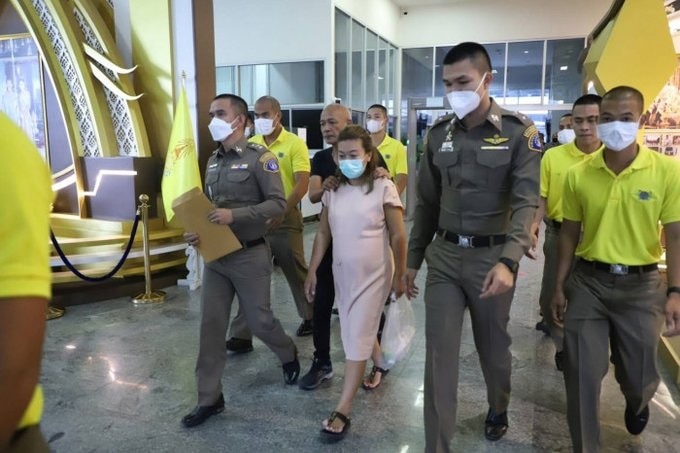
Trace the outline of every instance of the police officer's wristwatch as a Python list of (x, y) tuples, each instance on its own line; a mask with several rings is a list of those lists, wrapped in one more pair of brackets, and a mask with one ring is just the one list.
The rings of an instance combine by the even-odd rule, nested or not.
[(676, 286), (669, 286), (667, 290), (667, 297), (671, 295), (671, 293), (676, 293), (680, 294), (680, 287)]
[(518, 262), (506, 257), (503, 257), (499, 258), (499, 263), (501, 263), (505, 265), (513, 274), (516, 274), (518, 270)]

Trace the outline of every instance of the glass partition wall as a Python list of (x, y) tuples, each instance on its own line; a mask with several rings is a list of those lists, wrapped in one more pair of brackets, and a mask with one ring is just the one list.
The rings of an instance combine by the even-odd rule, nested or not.
[[(578, 65), (578, 61), (585, 46), (585, 38), (489, 43), (483, 44), (491, 58), (493, 79), (490, 90), (491, 96), (501, 105), (510, 110), (518, 110), (530, 117), (536, 124), (537, 128), (546, 134), (548, 140), (560, 116), (569, 111), (574, 100), (583, 93)], [(406, 133), (406, 107), (409, 98), (444, 97), (445, 91), (442, 81), (443, 61), (446, 54), (453, 46), (446, 46), (402, 49), (401, 83), (402, 89), (401, 103), (402, 107), (402, 119), (401, 126), (402, 138)], [(440, 111), (434, 112), (420, 111), (423, 132), (439, 116), (445, 112)]]
[(395, 83), (398, 61), (398, 48), (384, 38), (340, 10), (335, 9), (335, 48), (334, 52), (335, 70), (335, 100), (349, 107), (352, 111), (356, 121), (362, 124), (367, 108), (373, 104), (382, 104), (387, 108), (392, 124), (395, 116), (395, 104), (397, 84)]

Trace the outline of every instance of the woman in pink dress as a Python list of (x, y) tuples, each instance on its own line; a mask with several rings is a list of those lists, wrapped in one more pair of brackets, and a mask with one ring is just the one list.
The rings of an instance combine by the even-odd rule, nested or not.
[(398, 297), (405, 291), (406, 251), (406, 235), (403, 220), (403, 209), (395, 186), (390, 179), (373, 179), (378, 150), (372, 145), (370, 135), (360, 126), (350, 125), (341, 132), (338, 139), (338, 157), (341, 174), (339, 187), (334, 191), (325, 192), (322, 199), (323, 207), (319, 229), (315, 238), (305, 289), (309, 300), (313, 300), (317, 268), (332, 240), (336, 302), (339, 310), (342, 342), (346, 357), (344, 385), (340, 400), (329, 418), (323, 421), (322, 437), (329, 441), (341, 440), (350, 426), (349, 415), (351, 404), (364, 375), (367, 361), (370, 356), (375, 366), (384, 376), (382, 352), (376, 338), (383, 306), (391, 291)]

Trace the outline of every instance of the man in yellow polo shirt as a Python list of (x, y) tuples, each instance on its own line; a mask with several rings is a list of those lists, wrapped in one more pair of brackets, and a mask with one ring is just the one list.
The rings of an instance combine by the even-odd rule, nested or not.
[[(255, 135), (249, 141), (265, 146), (278, 157), (280, 172), (287, 201), (287, 209), (285, 214), (271, 223), (268, 238), (272, 253), (285, 275), (302, 322), (296, 332), (298, 336), (312, 335), (312, 319), (313, 309), (312, 304), (308, 303), (304, 291), (304, 284), (307, 274), (307, 266), (305, 262), (303, 244), (303, 220), (298, 205), (308, 190), (310, 170), (310, 162), (308, 148), (302, 139), (284, 129), (281, 122), (281, 108), (278, 100), (270, 96), (263, 96), (257, 100), (254, 107), (255, 119)], [(231, 338), (227, 342), (227, 349), (233, 352), (252, 352), (252, 334), (247, 327), (244, 317), (240, 311), (234, 319), (231, 328)]]
[(3, 156), (0, 168), (0, 236), (2, 243), (0, 250), (0, 406), (0, 451), (23, 453), (47, 452), (48, 448), (38, 428), (42, 413), (43, 395), (38, 382), (45, 326), (47, 303), (51, 295), (51, 272), (49, 264), (49, 214), (53, 195), (49, 170), (31, 141), (8, 117), (0, 113), (0, 125)]
[(557, 259), (557, 240), (562, 221), (562, 201), (565, 176), (569, 168), (591, 157), (594, 152), (603, 148), (597, 134), (597, 127), (601, 97), (593, 94), (586, 94), (575, 101), (569, 118), (574, 129), (564, 129), (560, 131), (573, 131), (576, 138), (545, 153), (541, 161), (541, 176), (539, 205), (532, 230), (534, 234), (534, 248), (537, 244), (540, 222), (544, 221), (546, 225), (543, 249), (544, 255), (544, 267), (539, 301), (542, 319), (537, 323), (536, 328), (551, 336), (556, 348), (555, 359), (556, 366), (561, 372), (563, 359), (563, 334), (561, 326), (552, 323), (551, 304), (555, 286), (555, 267)]
[[(556, 289), (553, 302), (553, 316), (556, 323), (564, 322), (565, 380), (567, 395), (567, 418), (575, 452), (599, 452), (599, 401), (601, 382), (608, 370), (610, 343), (616, 378), (627, 402), (624, 417), (627, 430), (634, 435), (641, 433), (649, 419), (649, 402), (661, 381), (655, 363), (659, 338), (665, 316), (667, 336), (680, 335), (680, 163), (636, 143), (639, 119), (644, 109), (643, 96), (637, 89), (622, 86), (612, 89), (603, 96), (598, 131), (605, 148), (587, 161), (572, 167), (567, 173), (563, 204), (563, 222), (559, 238)], [(662, 282), (657, 266), (662, 250), (659, 238), (659, 222), (666, 231), (668, 289)], [(578, 260), (571, 273), (574, 252)]]
[(387, 134), (388, 116), (387, 109), (383, 106), (379, 104), (374, 104), (367, 110), (367, 129), (371, 135), (372, 143), (376, 147), (383, 157), (387, 165), (391, 177), (395, 184), (400, 196), (407, 184), (408, 175), (406, 149), (402, 143)]

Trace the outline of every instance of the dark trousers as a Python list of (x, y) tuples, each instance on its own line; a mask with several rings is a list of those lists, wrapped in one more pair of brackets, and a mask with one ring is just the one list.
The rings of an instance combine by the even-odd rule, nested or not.
[(593, 269), (578, 263), (565, 288), (567, 303), (564, 326), (564, 348), (566, 355), (565, 379), (567, 398), (567, 417), (574, 450), (578, 453), (599, 452), (599, 406), (601, 383), (609, 368), (609, 351), (615, 370), (615, 377), (629, 406), (638, 414), (649, 402), (659, 385), (660, 379), (656, 366), (656, 358), (659, 338), (663, 325), (666, 286), (657, 271), (619, 276)]
[(317, 360), (323, 363), (330, 363), (330, 333), (332, 312), (332, 308), (334, 304), (335, 296), (334, 281), (332, 269), (332, 245), (331, 243), (318, 268), (316, 273), (317, 281), (313, 306), (313, 342), (315, 349), (314, 354)]

